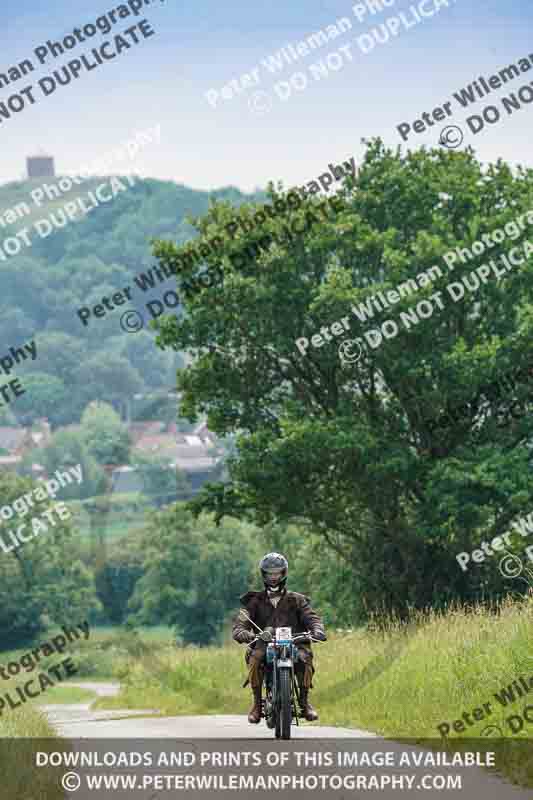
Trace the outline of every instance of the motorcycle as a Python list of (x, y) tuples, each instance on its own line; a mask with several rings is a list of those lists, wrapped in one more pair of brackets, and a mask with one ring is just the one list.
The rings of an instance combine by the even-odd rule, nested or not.
[[(294, 662), (298, 660), (298, 651), (295, 644), (298, 640), (304, 639), (315, 642), (319, 641), (308, 632), (293, 636), (291, 627), (280, 627), (275, 629), (275, 635), (273, 641), (267, 643), (266, 654), (265, 682), (266, 696), (261, 703), (261, 717), (265, 719), (268, 728), (275, 729), (275, 735), (277, 739), (291, 739), (291, 724), (299, 725), (299, 718), (300, 694), (294, 671)], [(256, 637), (250, 644), (251, 646), (261, 638)]]

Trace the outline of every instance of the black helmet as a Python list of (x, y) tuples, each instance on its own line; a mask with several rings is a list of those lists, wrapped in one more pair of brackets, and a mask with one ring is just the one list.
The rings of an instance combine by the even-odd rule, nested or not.
[(281, 554), (273, 552), (265, 555), (261, 560), (259, 564), (263, 580), (264, 585), (266, 589), (276, 590), (284, 588), (287, 580), (288, 568), (288, 563), (286, 558)]

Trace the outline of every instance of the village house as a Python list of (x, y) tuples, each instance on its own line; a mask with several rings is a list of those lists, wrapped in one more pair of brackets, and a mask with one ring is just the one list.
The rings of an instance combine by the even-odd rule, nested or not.
[[(48, 420), (44, 418), (36, 422), (33, 430), (25, 427), (5, 426), (0, 426), (0, 471), (5, 470), (16, 471), (22, 462), (23, 457), (33, 449), (45, 446), (51, 439), (51, 428)], [(44, 471), (42, 466), (35, 463), (32, 467), (32, 471), (36, 477)]]
[[(212, 473), (220, 465), (222, 454), (216, 445), (216, 436), (207, 429), (206, 423), (201, 423), (190, 433), (179, 432), (175, 423), (171, 424), (168, 431), (163, 433), (164, 423), (160, 422), (131, 423), (128, 429), (132, 440), (132, 454), (138, 453), (147, 456), (157, 456), (167, 459), (169, 468), (183, 472), (192, 488), (192, 493), (196, 494), (207, 480), (214, 480)], [(114, 492), (130, 492), (141, 491), (142, 484), (135, 467), (124, 465), (113, 468), (111, 474)]]

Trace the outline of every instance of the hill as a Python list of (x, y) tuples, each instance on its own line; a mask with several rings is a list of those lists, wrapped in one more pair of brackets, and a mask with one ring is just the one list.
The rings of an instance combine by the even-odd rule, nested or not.
[[(20, 376), (24, 386), (31, 385), (32, 399), (22, 397), (1, 412), (4, 425), (13, 411), (18, 421), (28, 422), (39, 416), (48, 416), (55, 425), (77, 421), (84, 405), (95, 399), (112, 401), (118, 390), (129, 395), (175, 385), (175, 369), (182, 363), (180, 357), (154, 349), (153, 333), (144, 331), (131, 337), (120, 328), (118, 314), (92, 320), (84, 327), (75, 311), (82, 307), (92, 307), (132, 283), (134, 277), (154, 264), (150, 247), (151, 238), (166, 238), (182, 244), (196, 233), (184, 218), (206, 214), (210, 202), (224, 200), (238, 206), (250, 197), (231, 187), (211, 192), (199, 191), (171, 182), (120, 176), (87, 179), (56, 197), (54, 191), (36, 193), (42, 180), (15, 182), (0, 187), (0, 244), (8, 251), (14, 251), (17, 232), (28, 228), (29, 245), (23, 243), (24, 233), (18, 237), (21, 251), (0, 261), (2, 288), (0, 334), (4, 344), (0, 356), (35, 339), (38, 355), (13, 368), (8, 377)], [(120, 312), (160, 297), (173, 283), (168, 281), (134, 299)], [(76, 207), (80, 208), (70, 222), (64, 211), (66, 204)], [(117, 385), (110, 387), (108, 372), (113, 371)], [(98, 186), (101, 198), (115, 196), (109, 201), (97, 203)], [(45, 181), (50, 186), (59, 184), (59, 177)], [(113, 184), (124, 189), (109, 190)], [(61, 184), (69, 189), (66, 177)]]

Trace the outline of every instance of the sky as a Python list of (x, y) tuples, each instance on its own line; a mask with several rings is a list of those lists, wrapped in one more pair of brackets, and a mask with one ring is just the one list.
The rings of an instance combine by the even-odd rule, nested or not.
[[(465, 109), (452, 96), (480, 76), (487, 78), (533, 53), (528, 37), (533, 8), (523, 0), (445, 0), (424, 0), (422, 7), (433, 16), (420, 16), (421, 0), (363, 0), (359, 4), (340, 0), (297, 0), (287, 3), (204, 0), (192, 4), (167, 0), (150, 0), (139, 15), (118, 20), (109, 34), (100, 33), (54, 59), (50, 54), (41, 66), (33, 50), (62, 38), (122, 5), (82, 0), (47, 0), (6, 0), (0, 75), (28, 57), (36, 67), (32, 73), (0, 89), (0, 104), (31, 84), (36, 102), (0, 122), (0, 183), (24, 177), (26, 156), (43, 150), (55, 156), (57, 172), (65, 175), (132, 138), (135, 132), (161, 124), (161, 142), (145, 148), (132, 170), (144, 176), (173, 180), (197, 189), (211, 190), (232, 184), (248, 192), (272, 181), (299, 186), (353, 155), (359, 161), (365, 149), (361, 139), (381, 136), (391, 147), (437, 146), (442, 129), (453, 124), (461, 129), (464, 137), (461, 148), (471, 144), (482, 161), (504, 160), (531, 165), (530, 133), (533, 117), (527, 88), (520, 109), (508, 114), (500, 99), (533, 82), (533, 69)], [(45, 97), (37, 82), (108, 39), (114, 49), (114, 36), (146, 18), (156, 34), (145, 39), (136, 28), (140, 42), (92, 71), (82, 70), (78, 79)], [(261, 61), (333, 24), (346, 17), (352, 27), (272, 74)], [(396, 126), (414, 121), (450, 101), (453, 115), (402, 142)], [(500, 119), (474, 135), (465, 120), (489, 104), (501, 110)], [(237, 79), (240, 93), (224, 100), (222, 88)], [(244, 89), (241, 77), (254, 72), (259, 81)], [(321, 61), (328, 73), (319, 79), (310, 67)], [(209, 91), (218, 92), (215, 108), (206, 100)], [(385, 21), (397, 32), (384, 41)], [(121, 163), (115, 171), (128, 171)]]

